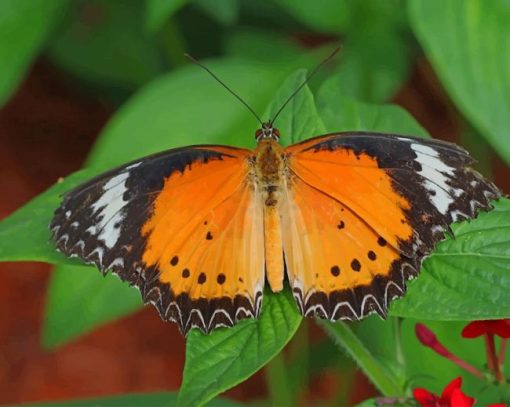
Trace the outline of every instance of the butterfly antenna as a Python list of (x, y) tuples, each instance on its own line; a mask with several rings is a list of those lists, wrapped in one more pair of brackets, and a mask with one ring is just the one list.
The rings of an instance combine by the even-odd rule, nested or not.
[(207, 72), (218, 82), (228, 91), (242, 103), (255, 117), (259, 121), (262, 126), (263, 122), (254, 110), (237, 94), (227, 85), (216, 75), (208, 68), (192, 56), (186, 53), (184, 55), (194, 63), (201, 67)]
[(287, 105), (295, 96), (308, 82), (315, 74), (319, 69), (329, 61), (340, 51), (341, 47), (338, 47), (327, 57), (315, 67), (312, 71), (306, 78), (302, 84), (295, 90), (283, 104), (270, 122), (271, 126), (275, 121), (276, 119), (283, 110)]

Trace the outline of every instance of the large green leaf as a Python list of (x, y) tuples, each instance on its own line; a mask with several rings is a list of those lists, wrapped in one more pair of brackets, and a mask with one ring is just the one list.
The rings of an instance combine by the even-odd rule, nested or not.
[[(266, 292), (260, 320), (244, 321), (233, 328), (218, 330), (207, 336), (195, 331), (189, 334), (187, 340), (186, 363), (179, 398), (180, 405), (192, 405), (201, 404), (250, 376), (272, 359), (294, 335), (302, 319), (290, 292), (286, 290), (285, 295)], [(281, 142), (285, 145), (291, 141), (298, 141), (323, 130), (323, 125), (315, 109), (313, 95), (306, 86), (282, 112), (276, 123), (282, 135)], [(297, 87), (302, 84), (306, 76), (306, 70), (299, 70), (287, 79), (276, 94), (266, 111), (265, 117), (272, 117)]]
[(124, 96), (126, 92), (130, 92), (154, 78), (164, 70), (164, 64), (156, 43), (143, 28), (143, 3), (139, 1), (120, 2), (104, 0), (92, 0), (88, 1), (78, 0), (71, 7), (49, 47), (48, 54), (52, 61), (60, 68), (70, 72), (86, 83), (102, 86), (111, 92), (117, 92)]
[(213, 2), (206, 0), (194, 0), (193, 5), (204, 12), (214, 19), (219, 23), (225, 25), (232, 25), (238, 20), (240, 8), (240, 4), (239, 0), (217, 0)]
[(56, 0), (52, 1), (42, 0), (1, 0), (0, 5), (0, 62), (0, 106), (3, 105), (13, 92), (23, 77), (30, 64), (40, 50), (58, 19), (67, 6), (67, 0)]
[(145, 22), (147, 29), (152, 32), (156, 32), (159, 31), (165, 22), (169, 18), (190, 0), (145, 0), (146, 5), (146, 9)]
[(277, 294), (266, 292), (263, 303), (263, 310), (259, 320), (246, 320), (241, 322), (233, 328), (219, 329), (208, 335), (204, 335), (196, 330), (191, 331), (187, 338), (186, 355), (186, 361), (181, 388), (179, 394), (178, 406), (202, 405), (220, 393), (245, 380), (263, 366), (279, 352), (295, 333), (302, 318), (297, 311), (295, 302), (289, 290), (285, 290), (283, 293)]
[(414, 135), (426, 137), (427, 133), (413, 118), (408, 112), (397, 106), (393, 105), (380, 105), (361, 103), (337, 93), (337, 89), (329, 86), (329, 79), (319, 90), (317, 98), (317, 107), (328, 132), (353, 131), (373, 131), (407, 135)]
[(345, 31), (345, 38), (339, 58), (340, 64), (330, 82), (330, 86), (335, 86), (337, 93), (367, 102), (387, 102), (403, 84), (409, 74), (412, 57), (410, 35), (406, 17), (405, 8), (400, 0), (390, 0), (383, 2), (376, 0), (353, 1), (343, 0), (349, 7), (349, 13), (351, 17)]
[(510, 3), (505, 0), (453, 0), (449, 1), (433, 0), (428, 1), (414, 0), (408, 5), (413, 29), (443, 83), (457, 106), (502, 157), (510, 164), (510, 137), (508, 133), (510, 125), (510, 51)]
[(336, 0), (324, 0), (320, 2), (315, 2), (311, 1), (277, 0), (277, 3), (296, 19), (318, 31), (330, 33), (340, 33), (346, 27), (351, 16), (348, 2)]
[[(17, 405), (20, 407), (136, 407), (140, 406), (163, 407), (171, 407), (177, 405), (177, 393), (166, 393), (131, 394), (95, 399), (88, 399), (54, 402), (32, 403)], [(241, 404), (225, 399), (215, 399), (208, 404), (208, 407), (239, 407)]]
[[(56, 184), (5, 219), (0, 224), (0, 261), (43, 261), (51, 263), (65, 262), (69, 261), (64, 256), (57, 252), (50, 241), (49, 224), (54, 211), (59, 204), (63, 193), (82, 182), (91, 177), (92, 173), (90, 170), (82, 170), (73, 174), (62, 181)], [(76, 265), (76, 260), (71, 262)]]
[(137, 289), (130, 287), (112, 274), (108, 274), (103, 277), (99, 276), (103, 284), (98, 284), (98, 271), (94, 268), (81, 265), (56, 267), (51, 278), (47, 294), (46, 308), (42, 341), (45, 348), (51, 348), (62, 344), (71, 339), (91, 330), (100, 325), (130, 313), (140, 308), (142, 304), (140, 293)]

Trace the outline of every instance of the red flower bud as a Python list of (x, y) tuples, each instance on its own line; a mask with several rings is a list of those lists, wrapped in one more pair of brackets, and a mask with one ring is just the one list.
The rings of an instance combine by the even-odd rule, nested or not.
[(425, 346), (429, 347), (442, 356), (447, 357), (451, 355), (451, 354), (437, 339), (437, 338), (433, 332), (423, 324), (417, 323), (415, 326), (415, 333), (419, 341)]

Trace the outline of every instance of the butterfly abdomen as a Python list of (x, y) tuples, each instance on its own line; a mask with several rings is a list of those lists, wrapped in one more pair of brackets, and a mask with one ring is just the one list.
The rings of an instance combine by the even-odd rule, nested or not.
[(261, 192), (261, 196), (264, 206), (264, 239), (266, 266), (266, 276), (269, 284), (273, 292), (281, 291), (283, 287), (284, 268), (283, 261), (283, 251), (280, 214), (278, 207), (281, 200), (285, 165), (285, 160), (282, 147), (275, 140), (261, 140), (256, 150), (255, 161), (255, 171), (256, 181)]

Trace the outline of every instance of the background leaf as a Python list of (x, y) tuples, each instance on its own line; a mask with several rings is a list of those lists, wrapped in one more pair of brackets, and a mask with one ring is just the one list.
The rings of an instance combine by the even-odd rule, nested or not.
[(441, 80), (457, 106), (502, 157), (510, 164), (510, 139), (508, 132), (510, 125), (510, 54), (510, 3), (504, 0), (485, 1), (481, 0), (454, 0), (446, 2), (439, 0), (426, 1), (414, 0), (409, 3), (409, 10), (412, 27)]
[(109, 92), (112, 98), (121, 100), (130, 92), (154, 78), (164, 70), (164, 62), (156, 43), (143, 28), (143, 2), (139, 1), (120, 2), (104, 0), (92, 0), (88, 1), (78, 0), (71, 7), (49, 47), (47, 54), (53, 63), (82, 81), (85, 89), (90, 92), (90, 84)]
[(110, 273), (102, 277), (102, 284), (98, 284), (98, 270), (92, 267), (84, 267), (83, 265), (73, 266), (68, 265), (56, 267), (54, 271), (48, 288), (42, 341), (45, 348), (53, 348), (71, 340), (85, 332), (91, 331), (98, 326), (139, 309), (142, 305), (140, 291), (124, 283), (116, 276)]
[(146, 13), (145, 17), (146, 21), (146, 26), (149, 31), (153, 33), (159, 31), (167, 19), (168, 19), (183, 6), (189, 1), (187, 0), (145, 0), (146, 4)]
[(334, 86), (338, 94), (355, 98), (360, 101), (369, 102), (384, 102), (390, 99), (405, 82), (409, 74), (412, 62), (413, 52), (409, 38), (411, 34), (408, 25), (404, 2), (397, 0), (391, 0), (383, 2), (376, 0), (352, 1), (344, 1), (349, 7), (349, 22), (344, 31), (345, 38), (339, 58), (339, 65), (334, 76), (331, 80), (330, 86)]
[(219, 23), (225, 25), (231, 25), (237, 22), (239, 15), (240, 9), (240, 5), (238, 0), (216, 0), (213, 2), (206, 0), (194, 0), (193, 5), (209, 15), (213, 18)]
[(305, 2), (290, 0), (277, 0), (277, 3), (296, 19), (309, 26), (321, 32), (334, 33), (340, 33), (347, 25), (350, 17), (348, 2), (335, 0), (324, 0), (320, 2)]
[(178, 402), (178, 406), (202, 405), (220, 393), (246, 379), (258, 370), (279, 352), (295, 333), (302, 319), (296, 308), (295, 300), (287, 288), (283, 293), (277, 294), (266, 292), (264, 296), (262, 313), (259, 320), (244, 320), (232, 328), (224, 329), (219, 329), (208, 335), (203, 334), (197, 330), (193, 330), (188, 334), (186, 350), (186, 362)]
[[(61, 182), (57, 182), (56, 184), (5, 219), (0, 222), (0, 261), (42, 261), (51, 263), (64, 262), (70, 262), (64, 256), (57, 252), (50, 240), (49, 224), (54, 212), (61, 200), (61, 195), (91, 177), (93, 173), (89, 170), (82, 170), (71, 175)], [(73, 259), (72, 264), (77, 264)]]
[(65, 10), (68, 0), (56, 0), (52, 1), (40, 0), (1, 0), (0, 5), (0, 38), (4, 39), (0, 43), (0, 90), (0, 107), (6, 102), (23, 78), (30, 64), (44, 44), (51, 31)]

